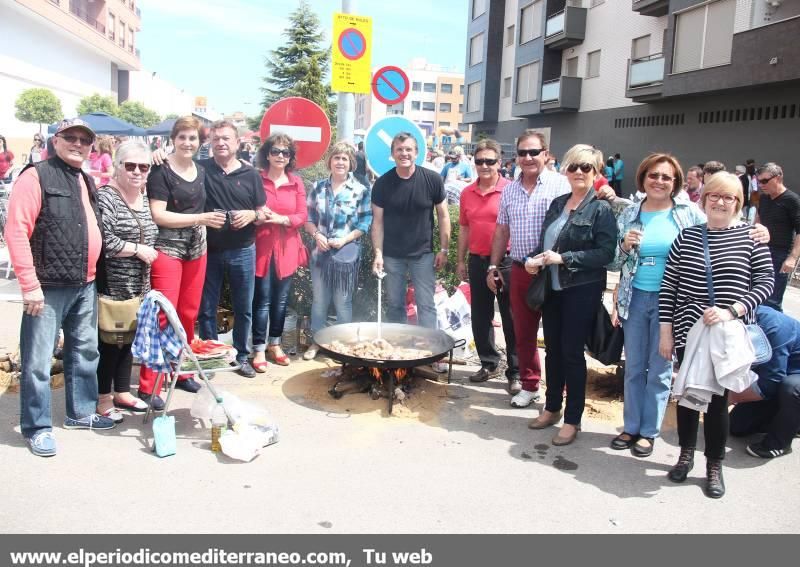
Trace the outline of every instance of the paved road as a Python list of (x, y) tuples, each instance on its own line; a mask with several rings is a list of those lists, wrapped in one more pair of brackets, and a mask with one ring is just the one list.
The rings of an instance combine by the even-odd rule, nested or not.
[[(800, 508), (799, 452), (767, 463), (745, 455), (741, 440), (731, 440), (725, 472), (729, 495), (717, 502), (702, 495), (703, 458), (685, 485), (672, 485), (664, 475), (677, 456), (676, 431), (668, 429), (650, 459), (642, 459), (608, 449), (616, 425), (587, 418), (576, 444), (560, 449), (549, 444), (554, 430), (532, 431), (525, 426), (541, 409), (513, 410), (499, 380), (478, 387), (462, 382), (470, 369), (460, 368), (452, 386), (423, 381), (404, 412), (387, 417), (384, 403), (350, 396), (335, 402), (325, 392), (331, 381), (318, 377), (323, 364), (299, 362), (252, 381), (230, 374), (218, 375), (214, 384), (269, 409), (281, 429), (281, 440), (249, 464), (236, 462), (209, 451), (209, 430), (188, 414), (193, 396), (178, 391), (172, 411), (178, 426), (178, 454), (160, 460), (149, 451), (150, 428), (132, 416), (113, 432), (99, 433), (56, 429), (60, 454), (49, 460), (30, 455), (18, 431), (18, 394), (0, 394), (0, 457), (7, 474), (0, 520), (7, 532), (124, 533), (156, 532), (277, 533), (456, 533), (645, 532), (668, 533), (725, 532), (798, 532), (800, 517), (791, 511)], [(1, 340), (16, 334), (21, 305), (1, 302)], [(54, 391), (54, 422), (63, 421), (64, 389)], [(800, 314), (800, 292), (790, 289), (786, 307)]]

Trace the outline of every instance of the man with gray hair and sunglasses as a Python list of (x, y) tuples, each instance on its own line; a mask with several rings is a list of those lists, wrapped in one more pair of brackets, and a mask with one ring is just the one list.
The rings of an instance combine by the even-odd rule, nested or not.
[(60, 122), (54, 137), (55, 156), (27, 167), (17, 180), (10, 201), (5, 236), (22, 293), (24, 309), (20, 337), (22, 371), (20, 378), (21, 431), (35, 456), (47, 457), (56, 455), (55, 438), (52, 431), (50, 376), (51, 359), (59, 328), (64, 331), (64, 359), (67, 407), (64, 428), (106, 430), (116, 426), (110, 418), (95, 414), (98, 397), (97, 369), (98, 363), (97, 300), (95, 277), (102, 247), (101, 225), (94, 181), (80, 169), (96, 137), (90, 126), (79, 118)]
[(800, 196), (786, 188), (783, 182), (783, 169), (778, 165), (769, 161), (757, 169), (757, 180), (762, 196), (759, 200), (757, 222), (761, 223), (769, 229), (770, 237), (769, 248), (775, 274), (774, 292), (764, 303), (782, 312), (782, 300), (790, 275), (794, 273), (800, 253)]

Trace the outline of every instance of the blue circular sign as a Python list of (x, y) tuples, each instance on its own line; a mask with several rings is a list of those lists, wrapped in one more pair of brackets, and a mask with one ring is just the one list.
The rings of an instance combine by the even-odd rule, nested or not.
[(426, 141), (422, 131), (416, 124), (406, 118), (399, 116), (390, 116), (382, 119), (372, 125), (365, 136), (365, 150), (369, 167), (378, 175), (382, 175), (396, 166), (391, 154), (391, 143), (394, 136), (402, 132), (407, 132), (413, 135), (417, 142), (418, 154), (415, 163), (419, 166), (423, 166), (425, 155), (427, 150)]

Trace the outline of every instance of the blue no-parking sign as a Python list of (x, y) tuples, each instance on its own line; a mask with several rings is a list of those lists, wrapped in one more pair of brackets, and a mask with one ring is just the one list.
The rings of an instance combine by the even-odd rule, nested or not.
[(382, 119), (371, 126), (366, 135), (365, 142), (365, 150), (370, 168), (378, 175), (382, 175), (396, 166), (391, 154), (391, 143), (394, 136), (401, 132), (407, 132), (413, 135), (416, 140), (419, 152), (415, 163), (419, 166), (423, 166), (425, 155), (427, 150), (425, 138), (419, 127), (408, 119), (400, 116), (390, 116)]

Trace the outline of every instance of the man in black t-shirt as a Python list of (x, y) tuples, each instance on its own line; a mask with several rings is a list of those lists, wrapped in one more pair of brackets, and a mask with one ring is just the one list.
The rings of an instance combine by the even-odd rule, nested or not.
[(255, 377), (255, 371), (248, 360), (248, 334), (251, 328), (255, 273), (255, 225), (264, 222), (265, 195), (259, 174), (250, 164), (235, 157), (239, 144), (237, 131), (234, 125), (226, 121), (218, 121), (211, 126), (211, 143), (214, 157), (197, 162), (205, 168), (206, 211), (224, 210), (228, 217), (224, 226), (219, 229), (207, 229), (208, 256), (204, 287), (198, 320), (201, 339), (217, 339), (217, 310), (224, 277), (228, 274), (234, 313), (233, 344), (237, 351), (237, 361), (241, 366), (238, 374), (250, 378)]
[(775, 285), (773, 293), (765, 303), (781, 312), (783, 297), (789, 276), (794, 272), (800, 252), (800, 196), (786, 188), (783, 183), (783, 172), (781, 167), (774, 163), (767, 163), (759, 168), (757, 172), (758, 183), (763, 194), (759, 200), (758, 221), (768, 228), (770, 235), (769, 247), (775, 273)]
[[(434, 303), (435, 270), (446, 267), (450, 234), (450, 221), (442, 179), (437, 173), (424, 168), (417, 168), (415, 164), (419, 152), (416, 140), (410, 133), (403, 132), (396, 135), (391, 142), (391, 151), (396, 167), (377, 179), (372, 190), (372, 207), (373, 213), (372, 238), (375, 254), (373, 269), (376, 273), (386, 272), (387, 318), (390, 322), (406, 323), (405, 300), (409, 275), (414, 286), (419, 325), (436, 329), (436, 311)], [(434, 255), (433, 247), (434, 208), (438, 217), (440, 237), (440, 250)]]

